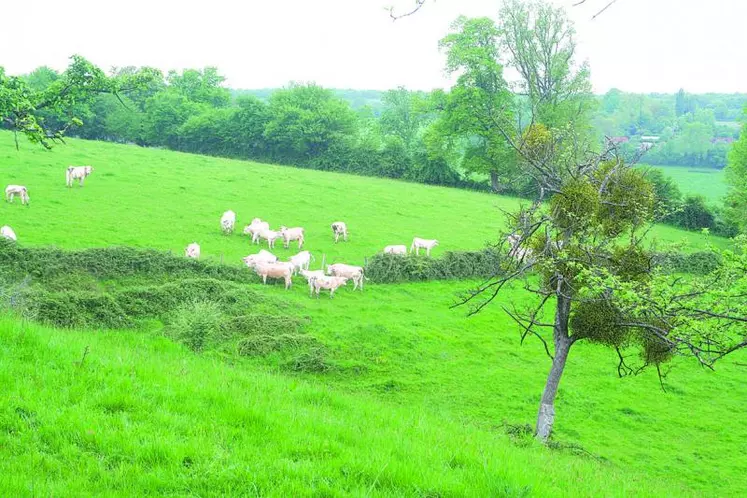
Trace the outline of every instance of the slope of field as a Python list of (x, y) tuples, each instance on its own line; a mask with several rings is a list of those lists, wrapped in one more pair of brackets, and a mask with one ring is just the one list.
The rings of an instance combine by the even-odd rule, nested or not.
[(652, 166), (672, 178), (677, 184), (684, 195), (701, 195), (711, 204), (716, 204), (721, 202), (726, 194), (729, 186), (726, 184), (725, 173), (723, 169), (704, 168), (700, 168), (684, 166)]
[[(416, 236), (441, 240), (436, 253), (452, 249), (477, 249), (495, 241), (504, 219), (501, 209), (515, 209), (519, 200), (481, 193), (372, 178), (329, 173), (103, 143), (74, 140), (49, 152), (26, 144), (16, 153), (10, 133), (0, 133), (0, 182), (26, 185), (29, 189), (32, 208), (4, 204), (0, 209), (0, 223), (11, 225), (23, 243), (75, 248), (123, 244), (182, 252), (187, 244), (197, 240), (204, 256), (233, 262), (255, 250), (244, 237), (221, 237), (218, 219), (228, 208), (237, 212), (239, 231), (256, 216), (269, 221), (272, 226), (305, 226), (308, 247), (317, 257), (326, 253), (328, 262), (342, 260), (356, 264), (390, 244), (408, 244)], [(661, 226), (651, 234), (662, 243), (683, 242), (691, 247), (703, 247), (705, 240), (698, 234)], [(95, 170), (84, 188), (65, 189), (64, 170), (69, 165), (93, 164)], [(348, 244), (333, 244), (330, 224), (337, 220), (347, 221), (352, 237)], [(293, 255), (297, 249), (285, 250), (278, 246), (278, 255)]]
[(511, 444), (506, 436), (464, 425), (421, 407), (391, 407), (361, 396), (339, 394), (298, 379), (263, 373), (214, 358), (197, 356), (163, 338), (132, 332), (93, 333), (51, 330), (0, 316), (0, 352), (2, 356), (0, 407), (0, 491), (3, 496), (251, 496), (275, 497), (418, 496), (511, 496), (688, 496), (684, 491), (639, 479), (611, 465), (589, 458), (548, 451), (531, 444), (522, 449)]
[[(314, 485), (309, 495), (510, 496), (738, 495), (747, 485), (747, 427), (736, 423), (747, 400), (742, 368), (730, 360), (710, 374), (687, 362), (675, 363), (668, 392), (662, 392), (654, 374), (618, 380), (613, 353), (581, 344), (572, 353), (558, 399), (557, 437), (561, 442), (577, 444), (606, 462), (533, 448), (524, 453), (508, 445), (503, 424), (533, 424), (538, 399), (549, 363), (537, 342), (518, 347), (518, 331), (496, 306), (468, 320), (463, 309), (449, 310), (456, 294), (475, 284), (468, 282), (435, 282), (426, 284), (370, 285), (363, 294), (344, 289), (336, 299), (311, 300), (302, 284), (285, 293), (279, 285), (262, 291), (288, 301), (297, 315), (308, 317), (307, 331), (326, 346), (332, 368), (328, 373), (275, 377), (279, 367), (272, 355), (251, 360), (199, 358), (161, 338), (159, 323), (144, 332), (101, 333), (60, 331), (18, 325), (8, 318), (1, 322), (3, 358), (16, 354), (2, 381), (11, 388), (1, 420), (9, 435), (0, 452), (0, 487), (8, 464), (10, 489), (29, 489), (25, 466), (53, 477), (44, 494), (75, 494), (95, 482), (99, 490), (114, 488), (121, 494), (206, 494), (303, 495), (302, 488)], [(0, 223), (12, 225), (21, 243), (75, 248), (121, 244), (180, 251), (196, 239), (206, 256), (237, 264), (239, 257), (256, 251), (243, 236), (221, 236), (218, 221), (223, 210), (234, 209), (243, 223), (258, 215), (274, 224), (306, 226), (309, 249), (318, 257), (359, 263), (388, 244), (407, 243), (413, 235), (440, 238), (438, 250), (479, 248), (494, 239), (501, 226), (501, 210), (517, 207), (518, 200), (465, 191), (75, 140), (50, 152), (27, 146), (16, 154), (9, 134), (0, 133), (0, 182), (27, 184), (33, 206), (1, 204)], [(92, 164), (96, 169), (85, 188), (64, 188), (64, 167), (68, 164)], [(662, 242), (683, 242), (692, 249), (708, 243), (700, 235), (658, 226), (653, 235)], [(351, 241), (334, 245), (328, 225), (341, 218), (351, 227)], [(93, 370), (71, 367), (89, 344)], [(517, 288), (502, 300), (520, 304), (529, 298)], [(203, 411), (214, 402), (225, 413), (206, 421)], [(309, 408), (292, 395), (297, 388), (312, 400)], [(461, 471), (440, 475), (444, 460)], [(661, 480), (664, 492), (640, 480)], [(144, 434), (141, 445), (130, 442), (140, 428)], [(248, 481), (257, 482), (256, 490), (239, 487)], [(373, 413), (379, 425), (364, 425)], [(465, 453), (449, 460), (459, 446)], [(295, 253), (278, 247), (278, 256)]]

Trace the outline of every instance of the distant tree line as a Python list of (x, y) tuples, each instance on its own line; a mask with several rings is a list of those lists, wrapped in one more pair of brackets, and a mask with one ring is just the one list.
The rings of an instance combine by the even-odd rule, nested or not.
[(623, 147), (631, 149), (645, 147), (647, 142), (654, 145), (646, 153), (645, 162), (657, 165), (675, 165), (723, 168), (727, 162), (727, 155), (732, 144), (739, 136), (739, 121), (747, 98), (747, 94), (713, 94), (691, 95), (681, 89), (675, 94), (632, 94), (613, 89), (599, 98), (599, 107), (594, 118), (594, 125), (604, 135), (625, 141)]
[[(301, 167), (399, 179), (527, 197), (535, 196), (535, 184), (517, 175), (519, 155), (496, 130), (494, 109), (502, 109), (519, 122), (530, 100), (543, 101), (541, 86), (509, 90), (497, 57), (499, 31), (492, 19), (459, 18), (439, 46), (447, 56), (447, 71), (459, 75), (450, 91), (416, 92), (401, 87), (387, 92), (326, 89), (311, 83), (293, 83), (284, 88), (249, 91), (227, 89), (217, 68), (192, 69), (164, 74), (148, 68), (115, 68), (106, 78), (114, 88), (128, 88), (127, 93), (101, 92), (62, 108), (39, 109), (35, 117), (47, 129), (67, 129), (67, 135), (219, 156), (295, 165)], [(632, 155), (640, 146), (640, 136), (653, 135), (662, 139), (645, 155), (645, 162), (716, 166), (725, 161), (732, 139), (739, 136), (739, 128), (721, 121), (738, 119), (735, 109), (744, 103), (745, 95), (689, 95), (682, 91), (675, 95), (635, 95), (613, 90), (601, 97), (592, 96), (585, 65), (575, 74), (557, 82), (571, 98), (566, 109), (555, 105), (551, 111), (537, 110), (548, 127), (562, 127), (571, 122), (592, 142), (602, 143), (602, 135), (633, 137), (619, 146)], [(651, 173), (666, 222), (692, 230), (706, 228), (721, 235), (733, 235), (736, 224), (726, 221), (725, 211), (709, 207), (701, 197), (683, 197), (676, 185), (662, 174)], [(42, 66), (20, 79), (36, 93), (61, 86), (67, 75)], [(536, 140), (548, 129), (533, 127)], [(83, 124), (69, 129), (72, 115)], [(516, 46), (517, 53), (532, 48)], [(139, 85), (125, 84), (137, 79)]]

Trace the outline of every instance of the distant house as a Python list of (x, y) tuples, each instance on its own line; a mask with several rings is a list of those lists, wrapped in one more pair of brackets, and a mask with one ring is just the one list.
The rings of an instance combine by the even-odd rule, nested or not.
[(607, 137), (607, 140), (612, 144), (618, 145), (621, 144), (628, 143), (631, 139), (627, 136), (614, 136), (612, 137)]
[(736, 140), (732, 137), (716, 137), (711, 139), (711, 143), (714, 144), (732, 144)]

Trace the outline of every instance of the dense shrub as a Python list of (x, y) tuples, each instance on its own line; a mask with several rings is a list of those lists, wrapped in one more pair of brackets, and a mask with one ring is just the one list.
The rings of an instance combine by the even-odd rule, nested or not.
[(720, 263), (720, 256), (716, 253), (705, 251), (687, 253), (671, 252), (654, 254), (653, 263), (662, 268), (663, 271), (671, 273), (687, 273), (703, 275), (711, 272), (717, 268)]
[(3, 238), (0, 242), (0, 272), (17, 277), (29, 276), (36, 280), (49, 281), (65, 278), (73, 279), (80, 278), (90, 281), (91, 277), (99, 280), (116, 279), (125, 277), (156, 278), (167, 276), (173, 278), (203, 277), (238, 282), (251, 282), (255, 280), (253, 274), (244, 268), (199, 261), (182, 257), (163, 251), (125, 247), (96, 248), (74, 251), (67, 251), (51, 247), (25, 247), (6, 242)]
[(486, 249), (482, 251), (462, 252), (448, 252), (441, 258), (432, 258), (423, 256), (378, 254), (369, 259), (365, 270), (367, 277), (376, 283), (392, 283), (408, 281), (416, 281), (477, 278), (493, 276), (499, 271), (502, 254), (496, 250), (492, 249)]
[(201, 352), (207, 343), (215, 341), (220, 332), (222, 324), (225, 318), (218, 304), (208, 300), (197, 300), (182, 304), (175, 310), (169, 320), (166, 330), (170, 336), (186, 345), (195, 352)]

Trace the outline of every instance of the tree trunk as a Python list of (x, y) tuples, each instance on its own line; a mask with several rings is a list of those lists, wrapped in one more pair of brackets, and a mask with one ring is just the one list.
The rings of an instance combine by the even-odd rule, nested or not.
[(501, 184), (500, 186), (498, 175), (496, 171), (490, 171), (490, 177), (492, 190), (496, 192), (500, 192), (501, 190)]
[(554, 402), (562, 374), (564, 370), (569, 351), (573, 341), (568, 334), (568, 325), (571, 300), (567, 297), (558, 294), (553, 335), (554, 347), (554, 356), (552, 364), (541, 399), (536, 427), (536, 437), (543, 442), (547, 441), (552, 432), (555, 417)]

